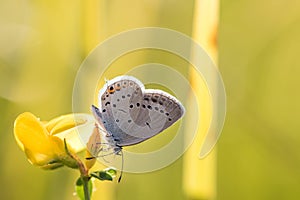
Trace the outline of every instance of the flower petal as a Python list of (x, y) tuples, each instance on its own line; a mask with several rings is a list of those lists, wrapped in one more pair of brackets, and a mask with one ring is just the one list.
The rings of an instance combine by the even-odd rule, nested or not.
[(76, 168), (77, 166), (76, 160), (72, 159), (66, 152), (63, 140), (66, 139), (66, 140), (70, 153), (76, 153), (86, 149), (85, 142), (87, 137), (88, 139), (93, 131), (95, 121), (92, 115), (84, 114), (71, 114), (58, 117), (48, 122), (42, 122), (35, 116), (32, 113), (26, 112), (19, 115), (15, 121), (14, 130), (15, 139), (20, 147), (25, 153), (28, 159), (32, 164), (37, 165), (45, 169), (53, 169), (65, 165), (69, 167)]
[(51, 147), (48, 141), (49, 141), (49, 136), (47, 131), (42, 125), (38, 118), (31, 113), (27, 112), (24, 113), (19, 115), (15, 121), (14, 128), (14, 134), (17, 141), (22, 150), (23, 150), (30, 147), (31, 150), (37, 150), (42, 152), (46, 152), (50, 150), (52, 148)]
[(58, 140), (49, 135), (48, 131), (46, 129), (36, 116), (28, 112), (19, 115), (15, 121), (14, 128), (14, 134), (17, 142), (21, 149), (26, 153), (27, 157), (30, 161), (33, 164), (42, 166), (56, 159), (58, 154), (63, 154), (64, 152), (63, 144), (61, 140)]
[(76, 153), (86, 149), (85, 142), (85, 138), (89, 138), (93, 131), (95, 121), (93, 116), (88, 114), (68, 114), (70, 115), (65, 115), (54, 119), (50, 121), (46, 124), (47, 129), (50, 131), (50, 134), (61, 139), (61, 140), (66, 139), (68, 146), (72, 151)]
[(47, 123), (45, 125), (47, 129), (51, 135), (55, 135), (56, 134), (80, 125), (84, 124), (89, 120), (87, 116), (89, 116), (90, 115), (82, 114), (69, 114), (67, 115), (63, 115), (59, 117), (53, 119)]

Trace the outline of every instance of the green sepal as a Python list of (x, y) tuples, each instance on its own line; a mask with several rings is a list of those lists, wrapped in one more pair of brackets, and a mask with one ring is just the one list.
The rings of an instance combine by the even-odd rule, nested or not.
[(49, 163), (40, 167), (43, 169), (46, 170), (52, 170), (65, 166), (61, 163), (55, 162), (51, 163)]
[(59, 156), (60, 161), (66, 166), (72, 168), (78, 168), (78, 164), (77, 160), (72, 157), (71, 155), (72, 155), (68, 148), (66, 140), (66, 138), (64, 138), (64, 148), (67, 155), (65, 155)]

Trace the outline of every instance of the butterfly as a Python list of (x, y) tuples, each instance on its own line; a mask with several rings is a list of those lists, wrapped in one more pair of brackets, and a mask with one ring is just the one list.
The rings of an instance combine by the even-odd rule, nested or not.
[[(102, 127), (101, 133), (104, 133), (105, 142), (115, 154), (122, 153), (122, 147), (138, 144), (160, 133), (172, 125), (184, 115), (185, 110), (182, 104), (173, 96), (161, 90), (155, 89), (145, 89), (144, 85), (139, 80), (132, 76), (124, 75), (113, 78), (113, 79), (106, 82), (105, 86), (99, 91), (99, 106), (92, 105), (92, 112), (98, 124), (98, 127)], [(119, 182), (121, 177), (120, 175)]]

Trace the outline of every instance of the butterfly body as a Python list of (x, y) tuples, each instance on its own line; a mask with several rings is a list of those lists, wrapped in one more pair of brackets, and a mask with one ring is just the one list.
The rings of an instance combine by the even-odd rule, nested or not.
[(105, 86), (99, 91), (99, 108), (93, 105), (92, 107), (92, 111), (99, 125), (105, 128), (105, 142), (116, 152), (121, 150), (123, 146), (135, 145), (148, 139), (158, 134), (170, 126), (183, 116), (184, 112), (184, 108), (176, 98), (167, 93), (160, 90), (152, 89), (145, 89), (143, 84), (137, 79), (131, 76), (119, 76), (107, 82)]

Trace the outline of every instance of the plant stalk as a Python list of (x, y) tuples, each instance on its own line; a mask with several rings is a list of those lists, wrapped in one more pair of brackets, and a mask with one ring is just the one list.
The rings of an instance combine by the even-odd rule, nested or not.
[(75, 160), (76, 160), (81, 176), (82, 182), (83, 182), (84, 194), (85, 200), (90, 200), (90, 195), (88, 187), (88, 182), (90, 178), (88, 174), (88, 170), (85, 166), (83, 162), (75, 155), (71, 153), (68, 149), (66, 141), (66, 139), (64, 139), (65, 150), (68, 155)]

